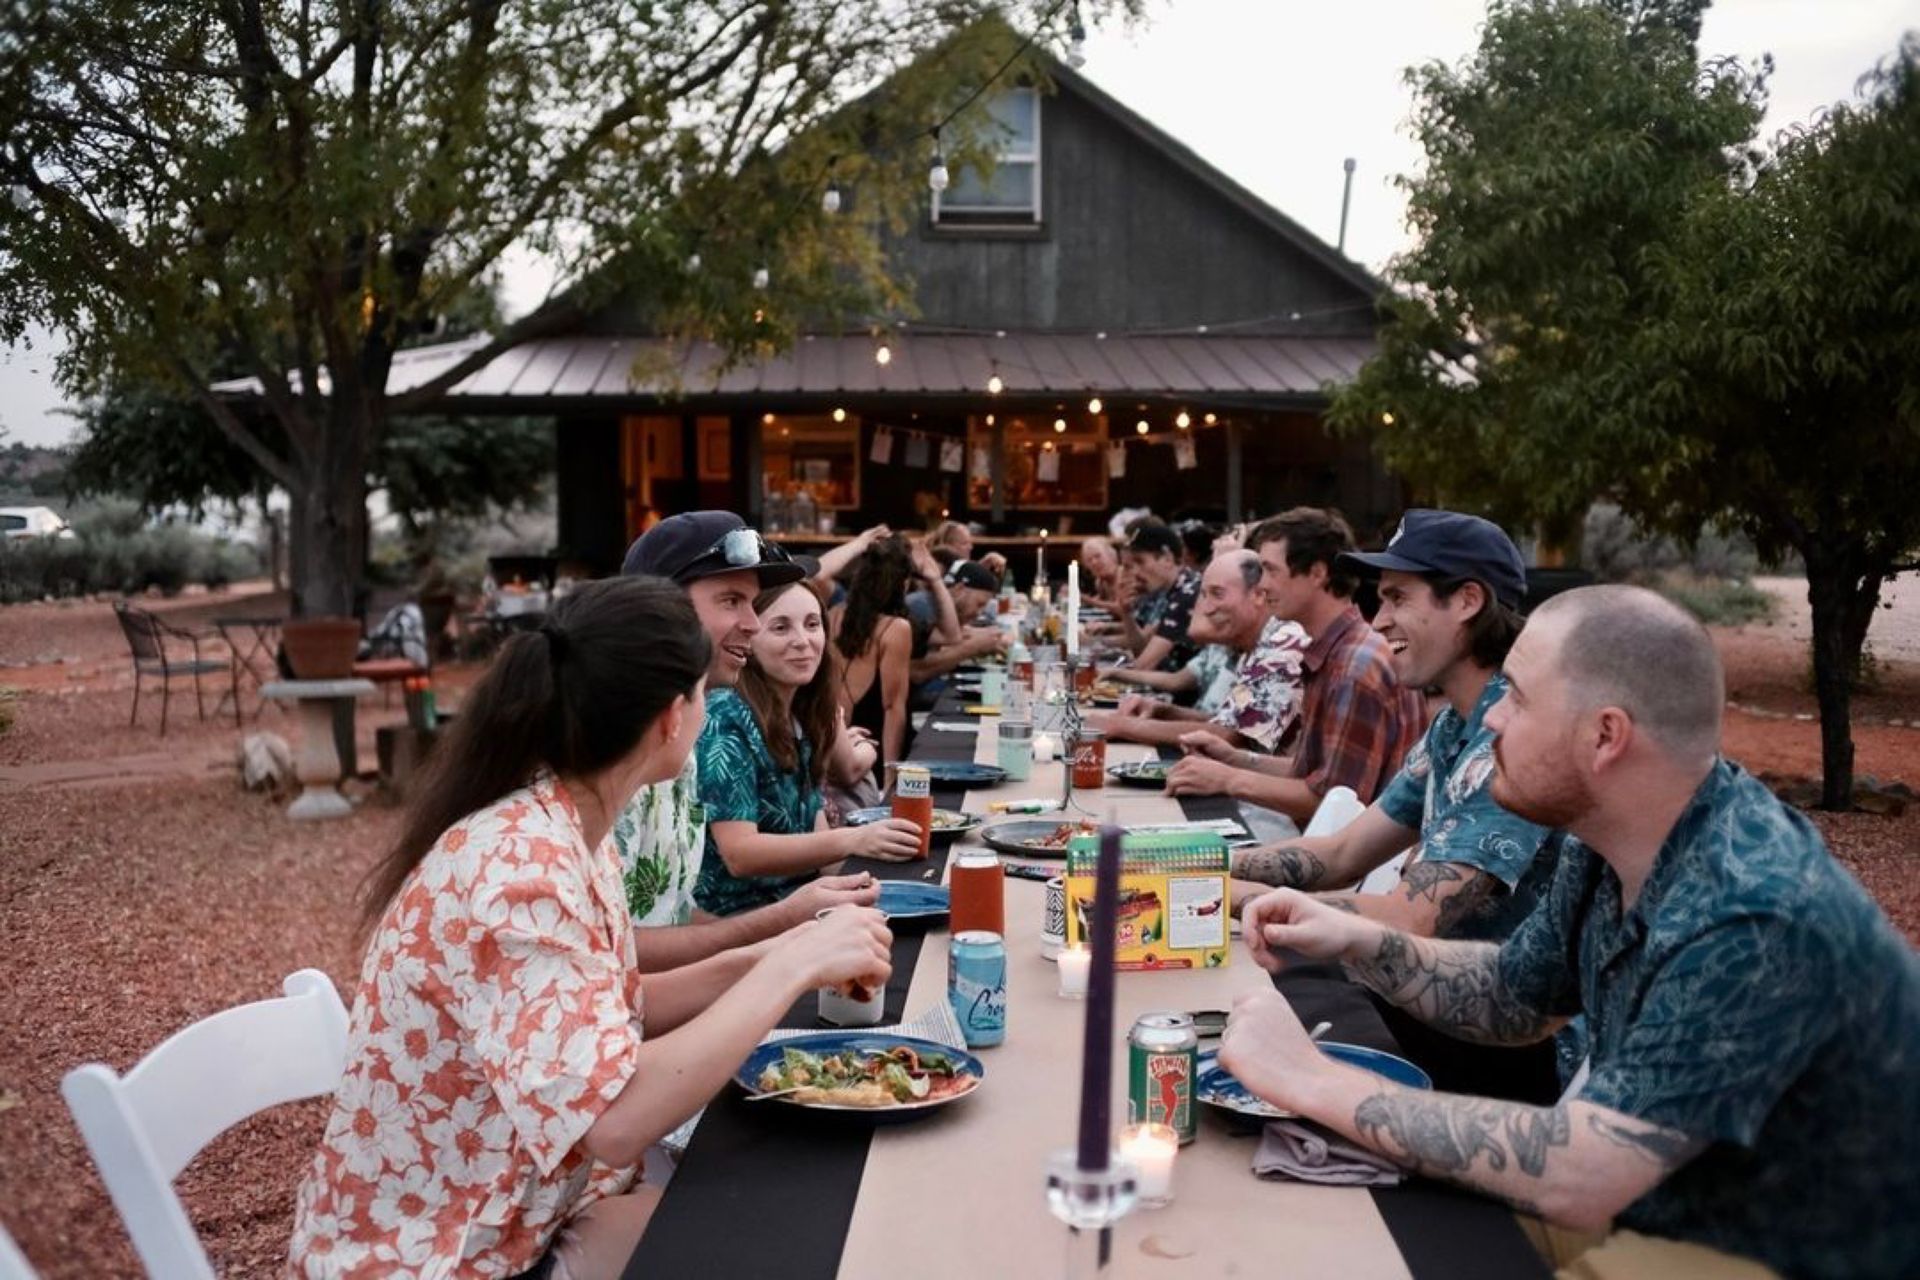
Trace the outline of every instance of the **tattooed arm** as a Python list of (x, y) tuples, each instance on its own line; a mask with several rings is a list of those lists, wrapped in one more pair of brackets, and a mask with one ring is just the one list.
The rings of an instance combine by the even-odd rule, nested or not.
[(1432, 861), (1422, 857), (1408, 863), (1400, 883), (1385, 893), (1346, 893), (1323, 895), (1322, 900), (1341, 910), (1351, 911), (1403, 931), (1420, 936), (1450, 936), (1485, 903), (1509, 891), (1497, 877), (1463, 863)]
[(1313, 1119), (1424, 1175), (1451, 1180), (1567, 1227), (1596, 1231), (1704, 1148), (1705, 1142), (1579, 1099), (1547, 1107), (1412, 1090), (1383, 1083), (1373, 1074), (1325, 1058), (1312, 1047), (1283, 996), (1269, 992), (1243, 998), (1233, 1012), (1221, 1049), (1222, 1063), (1260, 1097)]
[(1278, 887), (1306, 889), (1334, 889), (1354, 883), (1413, 842), (1417, 833), (1390, 818), (1376, 806), (1369, 808), (1341, 830), (1329, 836), (1305, 837), (1238, 851), (1231, 857), (1234, 877)]

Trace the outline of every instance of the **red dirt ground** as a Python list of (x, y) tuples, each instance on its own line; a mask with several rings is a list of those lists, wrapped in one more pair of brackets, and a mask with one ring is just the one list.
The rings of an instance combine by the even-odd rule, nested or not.
[[(274, 994), (286, 973), (319, 967), (350, 991), (357, 973), (353, 897), (360, 877), (395, 829), (398, 811), (376, 796), (340, 822), (291, 825), (276, 800), (239, 791), (232, 763), (238, 736), (230, 718), (198, 722), (190, 698), (175, 701), (168, 737), (160, 740), (148, 706), (137, 729), (126, 725), (131, 686), (124, 645), (108, 605), (86, 603), (0, 608), (0, 684), (21, 689), (14, 728), (0, 736), (0, 937), (0, 1002), (8, 1027), (0, 1045), (0, 1217), (46, 1276), (137, 1275), (134, 1258), (57, 1089), (64, 1072), (95, 1059), (123, 1069), (176, 1028), (224, 1007)], [(292, 1195), (319, 1133), (321, 1102), (272, 1111), (224, 1136), (190, 1166), (178, 1185), (218, 1270), (229, 1275), (276, 1275), (285, 1256)], [(1758, 771), (1815, 776), (1819, 737), (1807, 691), (1805, 648), (1790, 624), (1719, 632), (1729, 672), (1728, 754)], [(1876, 895), (1910, 939), (1920, 940), (1920, 805), (1897, 817), (1815, 814), (1833, 849)], [(1920, 668), (1896, 643), (1881, 649), (1890, 659), (1876, 691), (1860, 700), (1855, 736), (1860, 774), (1919, 787)], [(172, 622), (199, 626), (218, 613), (272, 611), (278, 602), (255, 591), (157, 602)], [(246, 725), (292, 736), (285, 715), (272, 707)], [(400, 710), (363, 702), (362, 736)], [(454, 667), (435, 678), (457, 689), (474, 673)]]

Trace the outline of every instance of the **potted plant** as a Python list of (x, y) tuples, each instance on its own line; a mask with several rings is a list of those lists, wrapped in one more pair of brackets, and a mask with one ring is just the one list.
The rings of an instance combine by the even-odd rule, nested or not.
[(282, 635), (286, 656), (296, 678), (306, 680), (350, 679), (361, 638), (361, 625), (357, 619), (346, 617), (291, 618), (284, 624)]

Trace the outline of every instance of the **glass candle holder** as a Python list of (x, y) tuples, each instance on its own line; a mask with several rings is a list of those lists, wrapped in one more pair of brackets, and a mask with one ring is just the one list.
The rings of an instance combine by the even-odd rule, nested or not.
[(1089, 989), (1092, 957), (1090, 952), (1083, 944), (1061, 949), (1056, 958), (1058, 969), (1058, 994), (1063, 998), (1077, 999), (1086, 998)]

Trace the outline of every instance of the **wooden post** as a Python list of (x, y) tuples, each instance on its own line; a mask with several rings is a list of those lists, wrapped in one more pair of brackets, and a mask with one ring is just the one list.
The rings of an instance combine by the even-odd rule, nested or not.
[(1227, 522), (1232, 525), (1242, 521), (1243, 497), (1243, 428), (1237, 420), (1226, 423), (1226, 445), (1227, 449), (1226, 470), (1226, 502)]
[(997, 529), (1005, 519), (1004, 481), (1005, 471), (1004, 461), (1005, 435), (1004, 425), (1000, 420), (1000, 415), (996, 413), (991, 433), (990, 482), (991, 508), (991, 518)]

